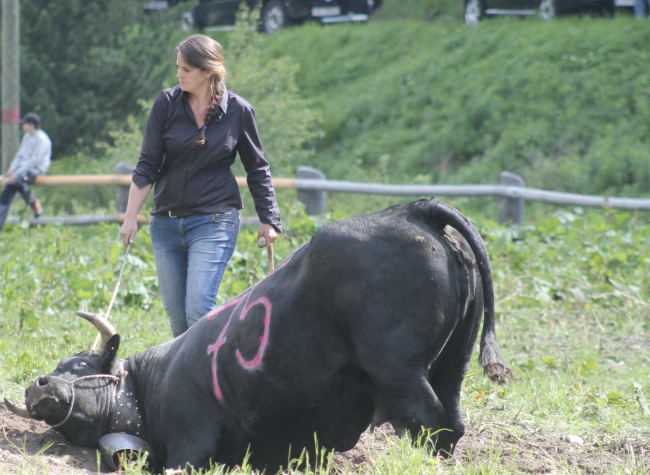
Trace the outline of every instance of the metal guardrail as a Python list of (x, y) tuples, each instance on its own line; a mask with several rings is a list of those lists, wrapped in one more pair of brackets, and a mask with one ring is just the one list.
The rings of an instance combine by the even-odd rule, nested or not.
[(542, 202), (561, 205), (589, 207), (607, 207), (619, 209), (650, 210), (650, 199), (604, 197), (549, 191), (518, 186), (502, 185), (390, 185), (359, 183), (340, 181), (324, 181), (305, 179), (296, 181), (296, 189), (303, 190), (366, 194), (402, 196), (455, 196), (459, 197), (480, 196), (486, 196)]
[[(364, 183), (329, 180), (318, 170), (308, 167), (298, 167), (297, 178), (272, 178), (274, 188), (280, 190), (289, 189), (298, 191), (298, 199), (304, 203), (307, 214), (316, 215), (324, 213), (326, 192), (381, 195), (425, 197), (437, 196), (458, 197), (486, 196), (500, 198), (499, 222), (523, 223), (524, 201), (533, 201), (564, 206), (597, 207), (631, 210), (650, 210), (650, 199), (629, 198), (594, 196), (526, 188), (523, 178), (508, 172), (502, 172), (500, 179), (501, 183), (496, 185), (405, 185)], [(30, 220), (32, 225), (53, 223), (76, 224), (91, 224), (97, 222), (122, 222), (131, 178), (132, 165), (120, 164), (116, 175), (43, 176), (36, 179), (34, 185), (43, 186), (112, 185), (117, 187), (117, 205), (119, 213), (113, 216), (44, 217)], [(236, 178), (239, 188), (247, 188), (246, 178)], [(245, 223), (250, 224), (255, 220), (247, 217)]]
[[(74, 226), (77, 225), (87, 225), (103, 223), (123, 223), (125, 218), (125, 213), (118, 213), (113, 215), (89, 215), (67, 216), (49, 216), (51, 217), (42, 216), (38, 218), (31, 218), (29, 221), (30, 226), (37, 226), (51, 224), (57, 224)], [(20, 220), (16, 217), (7, 217), (6, 223), (19, 224)], [(142, 224), (148, 223), (148, 219), (141, 215), (137, 215), (137, 223)]]
[[(604, 207), (635, 210), (650, 210), (650, 199), (607, 197), (558, 192), (508, 185), (409, 185), (377, 184), (317, 179), (273, 178), (272, 181), (275, 189), (291, 189), (299, 191), (317, 191), (359, 194), (367, 194), (401, 196), (454, 196), (459, 197), (486, 196), (542, 202), (561, 205), (589, 207)], [(72, 176), (44, 176), (36, 178), (35, 185), (42, 186), (108, 185), (121, 186), (129, 186), (131, 182), (131, 175), (76, 175)], [(239, 188), (247, 188), (246, 178), (236, 178)]]

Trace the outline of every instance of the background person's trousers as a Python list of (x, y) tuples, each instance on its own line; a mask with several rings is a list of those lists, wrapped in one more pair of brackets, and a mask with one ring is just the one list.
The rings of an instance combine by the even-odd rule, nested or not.
[(30, 186), (39, 174), (37, 173), (30, 171), (29, 172), (16, 176), (14, 183), (6, 185), (0, 196), (0, 230), (3, 228), (8, 214), (10, 205), (16, 193), (20, 193), (26, 203), (31, 206), (36, 203), (36, 198), (32, 192)]

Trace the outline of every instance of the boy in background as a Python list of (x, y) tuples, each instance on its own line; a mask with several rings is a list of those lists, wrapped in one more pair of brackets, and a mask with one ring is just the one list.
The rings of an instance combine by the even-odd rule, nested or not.
[[(51, 153), (51, 141), (46, 133), (40, 129), (40, 117), (34, 113), (29, 113), (21, 121), (24, 134), (20, 147), (4, 179), (5, 187), (0, 197), (0, 231), (6, 220), (11, 202), (16, 192), (20, 193), (27, 204), (31, 206), (35, 217), (39, 217), (42, 212), (42, 206), (31, 191), (30, 186), (39, 175), (44, 175), (50, 165)], [(0, 183), (4, 182), (0, 178)]]

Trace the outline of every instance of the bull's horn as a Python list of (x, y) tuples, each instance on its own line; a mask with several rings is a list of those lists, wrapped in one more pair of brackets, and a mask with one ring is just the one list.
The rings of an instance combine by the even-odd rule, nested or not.
[(75, 313), (81, 317), (89, 321), (99, 332), (101, 336), (102, 342), (101, 346), (94, 352), (97, 354), (101, 354), (102, 351), (109, 339), (117, 333), (115, 329), (111, 323), (106, 319), (93, 313), (87, 312), (79, 311)]
[(16, 404), (6, 398), (5, 397), (4, 402), (7, 408), (14, 414), (23, 418), (32, 419), (32, 417), (29, 413), (25, 405)]

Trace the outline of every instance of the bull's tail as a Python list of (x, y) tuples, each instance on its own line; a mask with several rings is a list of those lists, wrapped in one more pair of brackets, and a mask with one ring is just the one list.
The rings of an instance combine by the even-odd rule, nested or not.
[(506, 384), (508, 379), (514, 376), (513, 371), (506, 366), (496, 339), (495, 326), (495, 308), (493, 286), (489, 258), (482, 239), (474, 225), (462, 214), (451, 206), (431, 199), (418, 202), (424, 214), (428, 217), (427, 222), (441, 229), (448, 225), (454, 228), (465, 238), (472, 250), (478, 265), (482, 283), (484, 306), (484, 319), (481, 337), (479, 362), (485, 373), (491, 380), (501, 384)]

